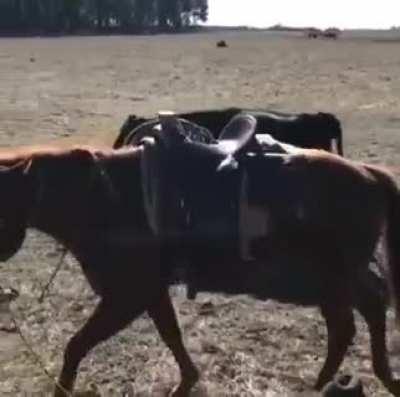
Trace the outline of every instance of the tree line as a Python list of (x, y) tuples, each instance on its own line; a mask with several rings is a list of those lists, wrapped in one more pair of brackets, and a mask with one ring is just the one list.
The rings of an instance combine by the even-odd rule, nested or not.
[(115, 32), (125, 32), (138, 33), (150, 30), (163, 31), (176, 31), (195, 25), (200, 21), (206, 22), (208, 14), (208, 0), (0, 0), (0, 32), (25, 33), (72, 33), (82, 31)]

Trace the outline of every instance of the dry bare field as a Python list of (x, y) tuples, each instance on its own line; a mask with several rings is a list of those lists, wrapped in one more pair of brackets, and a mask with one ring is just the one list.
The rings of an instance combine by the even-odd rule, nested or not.
[[(184, 110), (235, 105), (293, 111), (326, 111), (335, 113), (343, 121), (346, 153), (349, 157), (387, 165), (396, 170), (400, 163), (400, 43), (345, 39), (334, 41), (274, 37), (263, 33), (220, 33), (176, 36), (0, 39), (0, 147), (30, 144), (83, 142), (110, 145), (122, 121), (130, 111), (150, 116), (160, 109)], [(256, 302), (244, 296), (234, 297), (200, 295), (195, 303), (186, 301), (184, 288), (174, 289), (175, 302), (187, 345), (202, 374), (201, 384), (193, 396), (291, 396), (301, 392), (308, 397), (325, 354), (325, 327), (317, 310), (269, 302)], [(52, 288), (50, 296), (40, 305), (37, 299), (59, 257), (59, 249), (51, 239), (31, 231), (20, 253), (8, 262), (0, 265), (0, 285), (17, 288), (22, 295), (12, 306), (22, 330), (51, 373), (59, 371), (66, 341), (88, 316), (96, 301), (73, 258), (68, 257)], [(77, 386), (79, 390), (96, 391), (102, 395), (164, 396), (177, 381), (178, 372), (171, 355), (161, 342), (151, 322), (143, 316), (122, 333), (95, 349), (83, 362)], [(0, 396), (44, 395), (51, 390), (52, 384), (15, 333), (0, 332)], [(387, 395), (372, 375), (368, 342), (364, 324), (358, 319), (358, 336), (343, 365), (344, 370), (360, 373), (370, 395), (381, 397)], [(214, 43), (221, 38), (227, 40), (229, 49), (217, 49)], [(392, 365), (400, 373), (400, 362), (393, 353)], [(4, 310), (0, 321), (7, 325), (9, 318)]]

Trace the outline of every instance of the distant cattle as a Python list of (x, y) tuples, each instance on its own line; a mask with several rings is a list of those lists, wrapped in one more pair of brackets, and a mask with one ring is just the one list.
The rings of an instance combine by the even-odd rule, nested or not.
[[(316, 113), (285, 113), (273, 111), (259, 110), (252, 110), (232, 107), (227, 109), (196, 111), (177, 114), (178, 117), (199, 125), (207, 129), (217, 138), (222, 130), (234, 116), (242, 112), (253, 115), (257, 120), (256, 134), (268, 133), (276, 139), (282, 142), (305, 148), (318, 148), (343, 155), (342, 130), (340, 121), (333, 114), (320, 112)], [(135, 128), (151, 119), (144, 118), (133, 115), (129, 115), (122, 126), (113, 147), (118, 148), (130, 143), (130, 138), (134, 132)]]
[(318, 29), (314, 28), (311, 28), (307, 30), (307, 37), (310, 38), (315, 39), (322, 35), (322, 31)]
[(333, 28), (329, 28), (331, 29), (326, 29), (323, 33), (323, 37), (336, 40), (338, 37), (340, 33), (340, 30)]
[(228, 47), (228, 46), (225, 40), (221, 40), (219, 41), (218, 41), (216, 45), (217, 45), (218, 48), (224, 48)]
[(329, 28), (325, 30), (324, 31), (316, 28), (311, 28), (306, 31), (307, 38), (316, 39), (320, 37), (324, 38), (335, 39), (335, 40), (339, 37), (340, 33), (340, 30), (336, 28)]

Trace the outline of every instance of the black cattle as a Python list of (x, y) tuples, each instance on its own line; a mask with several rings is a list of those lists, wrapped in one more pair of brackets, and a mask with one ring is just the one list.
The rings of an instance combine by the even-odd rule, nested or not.
[[(256, 110), (244, 109), (233, 107), (229, 108), (216, 110), (196, 111), (185, 113), (178, 113), (177, 117), (184, 119), (208, 129), (217, 138), (224, 127), (234, 116), (240, 113), (247, 113), (253, 115), (257, 121), (256, 134), (267, 133), (282, 142), (305, 148), (318, 148), (343, 155), (342, 130), (340, 122), (333, 114), (320, 112), (316, 113), (287, 113), (272, 111)], [(130, 143), (130, 139), (131, 133), (134, 129), (150, 119), (129, 115), (122, 126), (113, 147), (118, 148)]]

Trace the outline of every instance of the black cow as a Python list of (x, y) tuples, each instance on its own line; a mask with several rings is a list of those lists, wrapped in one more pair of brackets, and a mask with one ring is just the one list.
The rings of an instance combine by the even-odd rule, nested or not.
[[(267, 133), (271, 135), (276, 139), (282, 142), (305, 148), (318, 148), (343, 155), (342, 130), (340, 122), (333, 114), (320, 112), (316, 113), (285, 113), (273, 111), (256, 110), (244, 109), (234, 107), (224, 109), (214, 110), (196, 111), (185, 113), (180, 113), (176, 116), (206, 128), (217, 138), (222, 130), (234, 116), (240, 113), (247, 113), (253, 115), (257, 120), (257, 124), (256, 133)], [(120, 129), (120, 132), (113, 146), (115, 148), (119, 148), (130, 143), (130, 134), (134, 129), (150, 119), (129, 115)]]

